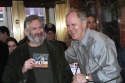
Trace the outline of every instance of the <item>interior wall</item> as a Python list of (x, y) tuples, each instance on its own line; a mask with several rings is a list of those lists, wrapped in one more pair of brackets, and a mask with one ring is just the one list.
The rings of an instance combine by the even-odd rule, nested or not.
[(55, 24), (55, 8), (49, 8), (49, 23), (51, 23)]
[(21, 40), (24, 36), (24, 28), (23, 24), (24, 26), (25, 13), (25, 9), (22, 1), (13, 1), (12, 11), (12, 15), (13, 27), (13, 34), (15, 39), (16, 37), (17, 41)]

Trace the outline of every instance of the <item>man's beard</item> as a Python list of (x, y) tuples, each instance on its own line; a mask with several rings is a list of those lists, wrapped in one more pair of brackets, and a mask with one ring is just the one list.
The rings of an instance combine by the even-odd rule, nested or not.
[(45, 41), (46, 33), (44, 32), (40, 34), (42, 34), (42, 37), (40, 38), (39, 39), (30, 33), (28, 35), (29, 40), (34, 43), (41, 44), (39, 43), (43, 43), (44, 39)]

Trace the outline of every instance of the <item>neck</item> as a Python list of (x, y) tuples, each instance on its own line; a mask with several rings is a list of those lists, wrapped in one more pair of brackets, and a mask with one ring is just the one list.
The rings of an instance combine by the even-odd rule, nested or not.
[(42, 44), (43, 43), (35, 43), (30, 41), (28, 44), (32, 47), (36, 47)]

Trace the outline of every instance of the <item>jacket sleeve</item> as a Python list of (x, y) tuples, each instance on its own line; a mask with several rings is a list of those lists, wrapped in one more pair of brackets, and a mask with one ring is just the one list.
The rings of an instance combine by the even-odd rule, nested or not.
[(120, 73), (121, 69), (118, 63), (117, 59), (117, 55), (116, 50), (114, 45), (112, 46), (111, 46), (107, 44), (103, 45), (105, 44), (101, 45), (100, 46), (98, 50), (98, 54), (96, 50), (96, 53), (94, 53), (94, 56), (99, 56), (97, 61), (97, 58), (95, 59), (96, 63), (99, 68), (95, 71), (92, 73), (92, 77), (94, 81), (94, 82), (98, 83), (102, 83), (116, 80), (120, 77)]
[[(65, 54), (64, 54), (64, 51), (63, 48), (62, 48), (60, 46), (58, 47), (58, 53), (60, 54), (58, 55), (59, 61), (58, 62), (60, 63), (58, 65), (59, 65), (59, 69), (62, 70), (61, 74), (62, 73), (62, 80), (64, 81), (59, 83), (71, 83), (72, 82), (73, 75), (68, 63), (69, 64), (65, 58)], [(60, 56), (59, 55), (60, 55)], [(62, 65), (62, 66), (61, 66)], [(62, 68), (61, 68), (62, 67)]]
[(7, 66), (5, 68), (4, 73), (2, 79), (3, 83), (19, 83), (19, 81), (23, 81), (22, 68), (21, 64), (19, 62), (19, 57), (20, 59), (19, 54), (20, 54), (19, 51), (14, 50), (16, 51), (12, 52), (12, 54), (11, 54), (9, 59), (8, 60)]

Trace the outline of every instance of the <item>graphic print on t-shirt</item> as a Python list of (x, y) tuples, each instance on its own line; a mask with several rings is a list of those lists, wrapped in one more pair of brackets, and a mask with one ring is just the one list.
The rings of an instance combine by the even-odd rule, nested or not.
[(33, 57), (35, 61), (35, 63), (34, 67), (39, 68), (48, 68), (48, 55), (50, 54), (43, 54), (37, 53), (33, 53)]

